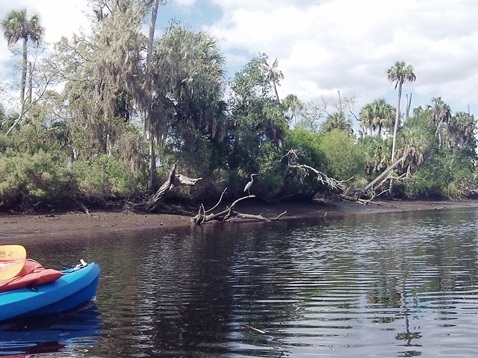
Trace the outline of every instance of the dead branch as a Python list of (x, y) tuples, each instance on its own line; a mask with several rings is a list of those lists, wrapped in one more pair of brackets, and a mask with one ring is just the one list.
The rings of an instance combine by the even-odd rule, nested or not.
[(288, 212), (286, 211), (285, 211), (274, 218), (267, 218), (259, 214), (260, 215), (248, 214), (240, 213), (235, 211), (234, 213), (236, 216), (236, 218), (248, 219), (252, 219), (260, 221), (269, 222), (278, 220), (284, 215)]
[(148, 207), (149, 207), (148, 211), (154, 210), (157, 205), (167, 192), (178, 186), (185, 185), (190, 186), (194, 186), (198, 181), (203, 178), (190, 178), (184, 175), (180, 174), (176, 174), (177, 162), (175, 162), (172, 167), (169, 174), (168, 178), (161, 186), (154, 195), (149, 198), (148, 203)]
[(303, 165), (299, 165), (295, 164), (297, 165), (289, 165), (289, 168), (295, 168), (314, 172), (317, 176), (317, 180), (319, 180), (322, 184), (326, 185), (332, 189), (333, 190), (345, 191), (345, 186), (344, 184), (349, 180), (345, 181), (340, 181), (334, 178), (329, 177), (325, 174), (314, 168), (310, 166), (302, 164)]
[(206, 211), (204, 212), (210, 212), (216, 208), (217, 207), (218, 207), (222, 200), (224, 195), (227, 190), (227, 188), (225, 188), (221, 194), (221, 195), (218, 202), (213, 207)]
[(234, 207), (240, 202), (244, 200), (254, 198), (256, 195), (250, 195), (242, 197), (234, 201), (230, 206), (223, 210), (217, 213), (212, 213), (213, 209), (219, 206), (219, 205), (222, 200), (225, 190), (221, 195), (220, 199), (216, 205), (212, 208), (206, 211), (202, 203), (200, 206), (197, 215), (191, 218), (191, 222), (197, 225), (212, 221), (218, 221), (225, 222), (229, 220), (233, 220), (237, 218), (246, 219), (250, 219), (267, 222), (278, 220), (284, 215), (287, 213), (285, 212), (282, 213), (275, 218), (267, 218), (261, 215), (257, 215), (241, 213), (234, 210)]
[(89, 216), (91, 216), (91, 214), (88, 208), (82, 203), (80, 203), (80, 206), (83, 211)]
[(342, 192), (346, 190), (345, 184), (353, 178), (342, 181), (332, 178), (328, 176), (324, 173), (310, 166), (303, 164), (296, 164), (299, 155), (296, 150), (289, 150), (283, 158), (287, 156), (288, 162), (288, 168), (293, 168), (298, 169), (298, 171), (303, 173), (304, 177), (308, 172), (313, 172), (317, 176), (317, 180), (319, 181), (333, 190), (337, 190)]
[[(256, 195), (248, 195), (250, 196), (243, 197), (238, 199), (231, 204), (231, 206), (220, 212), (215, 214), (214, 213), (206, 214), (212, 210), (205, 211), (203, 204), (201, 204), (197, 215), (190, 219), (194, 224), (200, 225), (204, 222), (215, 220), (220, 221), (226, 221), (231, 215), (231, 213), (235, 205), (241, 201), (250, 198), (254, 198)], [(220, 200), (215, 206), (216, 207), (219, 205), (222, 199), (222, 194)]]
[(76, 204), (78, 205), (81, 210), (89, 216), (92, 216), (89, 210), (84, 203), (80, 202), (75, 200)]

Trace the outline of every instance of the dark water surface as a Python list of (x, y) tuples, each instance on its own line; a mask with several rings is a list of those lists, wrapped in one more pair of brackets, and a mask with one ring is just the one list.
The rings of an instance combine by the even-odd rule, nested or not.
[(234, 224), (188, 228), (163, 236), (154, 231), (112, 235), (71, 241), (26, 244), (29, 255), (47, 266), (57, 268), (74, 263), (80, 258), (100, 263), (102, 272), (96, 304), (72, 315), (26, 324), (0, 326), (0, 355), (28, 354), (32, 357), (367, 357), (406, 357), (419, 356), (474, 357), (478, 355), (478, 294), (477, 281), (478, 259), (478, 212), (475, 208), (454, 210), (353, 216), (335, 220), (282, 222), (267, 224)]

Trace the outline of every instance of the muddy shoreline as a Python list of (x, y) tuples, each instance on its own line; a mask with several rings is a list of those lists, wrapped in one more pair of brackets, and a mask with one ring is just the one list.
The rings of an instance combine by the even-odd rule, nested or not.
[[(116, 212), (110, 211), (91, 211), (89, 215), (81, 211), (62, 213), (53, 213), (40, 215), (22, 214), (0, 214), (0, 244), (13, 243), (30, 239), (41, 240), (47, 240), (48, 238), (91, 237), (98, 233), (126, 232), (135, 230), (168, 229), (191, 227), (190, 216), (184, 215), (158, 214), (146, 214), (127, 211)], [(378, 201), (374, 204), (366, 205), (350, 202), (285, 203), (272, 205), (258, 203), (239, 205), (235, 208), (241, 213), (258, 214), (268, 218), (274, 218), (285, 211), (287, 212), (280, 220), (333, 217), (349, 215), (380, 214), (379, 213), (408, 211), (431, 210), (443, 210), (457, 208), (478, 208), (478, 201), (467, 200), (465, 201)], [(204, 225), (214, 225), (212, 222)], [(240, 222), (245, 220), (237, 220), (234, 222)]]

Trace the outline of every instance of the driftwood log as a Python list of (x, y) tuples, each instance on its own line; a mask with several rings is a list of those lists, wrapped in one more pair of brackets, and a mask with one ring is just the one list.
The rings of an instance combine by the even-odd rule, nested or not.
[(231, 205), (220, 211), (216, 213), (212, 211), (219, 206), (225, 193), (227, 189), (225, 189), (222, 193), (219, 200), (217, 204), (210, 209), (206, 210), (203, 204), (200, 205), (197, 215), (191, 218), (191, 222), (197, 225), (200, 225), (204, 223), (214, 221), (218, 221), (222, 222), (231, 221), (238, 218), (243, 219), (248, 219), (260, 221), (267, 222), (278, 220), (288, 212), (285, 211), (274, 218), (268, 218), (261, 215), (249, 214), (241, 213), (233, 209), (240, 202), (244, 200), (254, 198), (256, 195), (249, 195), (238, 199), (234, 201)]

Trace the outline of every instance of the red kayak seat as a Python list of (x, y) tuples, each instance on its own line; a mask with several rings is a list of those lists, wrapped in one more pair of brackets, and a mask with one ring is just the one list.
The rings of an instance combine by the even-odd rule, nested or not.
[(4, 292), (14, 290), (21, 288), (38, 286), (45, 283), (52, 282), (60, 278), (63, 274), (62, 272), (54, 269), (48, 269), (44, 268), (41, 264), (36, 261), (32, 259), (27, 259), (24, 266), (18, 275), (10, 279), (0, 280), (0, 292)]

